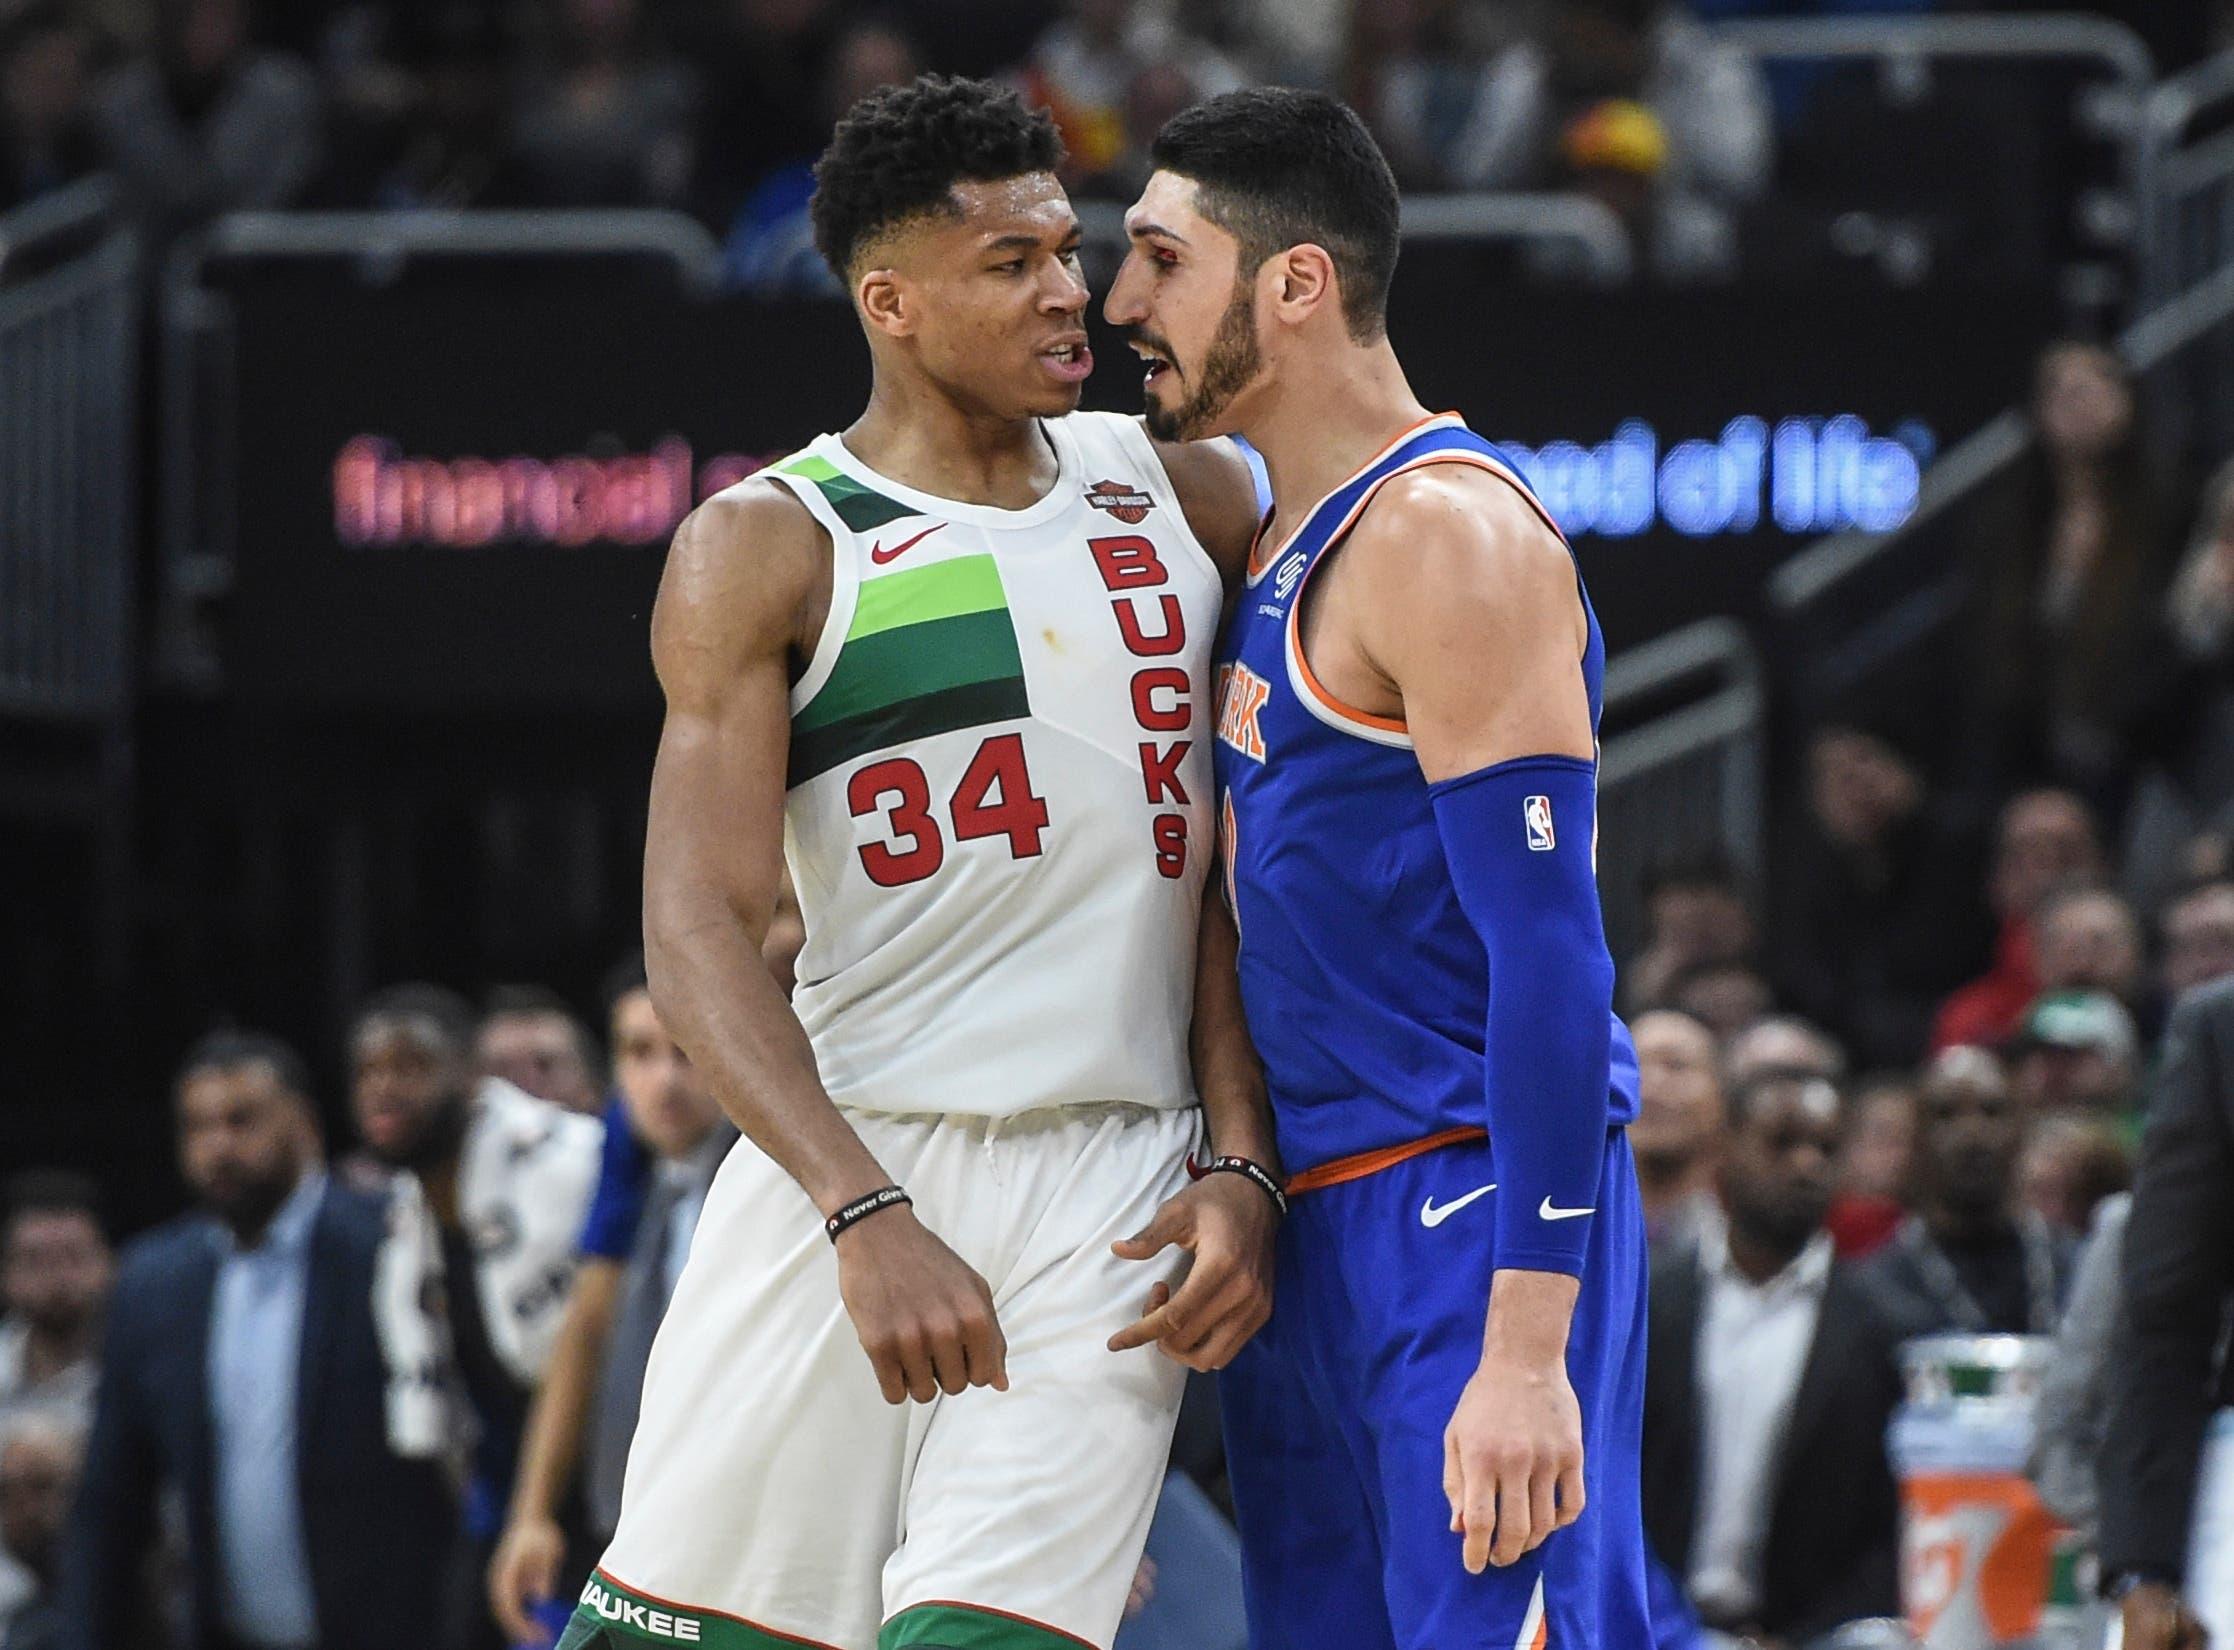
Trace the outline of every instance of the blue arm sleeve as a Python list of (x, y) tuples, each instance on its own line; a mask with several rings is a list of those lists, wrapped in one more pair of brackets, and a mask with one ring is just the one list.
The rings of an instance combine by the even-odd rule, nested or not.
[(604, 1136), (599, 1177), (578, 1246), (581, 1257), (625, 1262), (631, 1254), (638, 1222), (642, 1214), (651, 1166), (650, 1154), (634, 1134), (618, 1095), (609, 1100), (604, 1113)]
[(1594, 872), (1595, 764), (1576, 758), (1535, 755), (1431, 785), (1434, 810), (1458, 902), (1482, 940), (1488, 956), (1489, 1006), (1486, 1034), (1486, 1112), (1499, 1186), (1494, 1224), (1496, 1267), (1581, 1274), (1610, 1121), (1613, 967), (1605, 940)]

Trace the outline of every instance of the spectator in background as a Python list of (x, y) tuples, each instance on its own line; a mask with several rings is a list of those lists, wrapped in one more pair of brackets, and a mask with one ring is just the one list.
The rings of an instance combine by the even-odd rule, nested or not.
[(1351, 101), (1374, 130), (1402, 187), (1418, 190), (1450, 190), (1476, 166), (1495, 129), (1490, 62), (1499, 49), (1511, 43), (1513, 24), (1507, 16), (1477, 0), (1360, 0), (1351, 11), (1347, 88)]
[(1728, 1141), (1718, 1175), (1723, 1219), (1710, 1222), (1687, 1244), (1654, 1251), (1642, 1475), (1646, 1527), (1656, 1553), (1680, 1576), (1705, 1623), (1733, 1634), (1797, 1644), (1854, 1619), (1898, 1614), (1899, 1503), (1885, 1448), (1885, 1428), (1902, 1393), (1895, 1330), (1872, 1306), (1824, 1228), (1840, 1141), (1839, 1096), (1821, 1079), (1767, 1073), (1734, 1092)]
[(10, 1614), (0, 1618), (0, 1650), (60, 1650), (65, 1643), (64, 1622), (55, 1594), (62, 1537), (82, 1458), (84, 1422), (80, 1417), (55, 1410), (21, 1410), (0, 1417), (0, 1550), (33, 1582), (30, 1596)]
[(1663, 0), (1572, 0), (1551, 9), (1540, 33), (1501, 52), (1490, 68), (1485, 129), (1449, 175), (1460, 188), (1581, 190), (1602, 200), (1627, 222), (1661, 276), (1679, 279), (1726, 275), (1736, 267), (1738, 209), (1766, 189), (1773, 160), (1772, 110), (1766, 83), (1749, 55), (1721, 44)]
[(1918, 1131), (1911, 1183), (1913, 1213), (1886, 1247), (1861, 1264), (1860, 1275), (1880, 1310), (1906, 1338), (1943, 1331), (2050, 1334), (2058, 1323), (2069, 1272), (2069, 1245), (2035, 1215), (2014, 1212), (2014, 1177), (2025, 1125), (1999, 1059), (1986, 1050), (1961, 1046), (1937, 1056), (1926, 1070), (1919, 1098)]
[(310, 70), (296, 58), (256, 48), (249, 34), (248, 0), (158, 0), (155, 53), (121, 67), (97, 90), (93, 119), (102, 151), (151, 244), (160, 246), (230, 210), (287, 207), (302, 193), (319, 165), (320, 93)]
[(1753, 1022), (1725, 1044), (1725, 1082), (1731, 1092), (1766, 1073), (1809, 1077), (1836, 1084), (1844, 1080), (1847, 1069), (1846, 1056), (1836, 1041), (1810, 1022), (1796, 1016), (1770, 1016)]
[(91, 174), (100, 160), (89, 113), (93, 41), (62, 0), (35, 0), (14, 13), (0, 7), (0, 211)]
[(2216, 876), (2190, 882), (2170, 895), (2159, 912), (2158, 927), (2161, 938), (2159, 989), (2164, 1003), (2174, 1002), (2189, 990), (2234, 973), (2234, 880)]
[(1640, 1015), (1631, 1023), (1639, 1067), (1639, 1114), (1628, 1130), (1648, 1235), (1653, 1242), (1688, 1239), (1711, 1204), (1725, 1121), (1719, 1051), (1713, 1035), (1701, 1022), (1674, 1010), (1655, 1010)]
[(226, 1032), (200, 1043), (181, 1064), (175, 1098), (181, 1170), (199, 1206), (126, 1247), (111, 1308), (93, 1429), (62, 1561), (61, 1611), (72, 1650), (143, 1650), (148, 1640), (135, 1611), (141, 1570), (157, 1538), (159, 1506), (175, 1497), (183, 1507), (189, 1606), (185, 1650), (317, 1646), (319, 1650), (391, 1650), (398, 1645), (438, 1645), (433, 1585), (454, 1524), (452, 1495), (438, 1464), (406, 1458), (387, 1429), (390, 1370), (373, 1313), (375, 1263), (388, 1227), (384, 1199), (327, 1178), (306, 1074), (297, 1055), (271, 1038)]
[(39, 1406), (89, 1414), (97, 1373), (97, 1348), (102, 1313), (113, 1278), (113, 1257), (102, 1226), (98, 1193), (84, 1177), (58, 1171), (25, 1171), (0, 1188), (0, 1344), (0, 1415), (19, 1407)]
[(2109, 1369), (2110, 1412), (2099, 1468), (2101, 1567), (2106, 1592), (2121, 1601), (2126, 1650), (2199, 1650), (2205, 1629), (2213, 1646), (2234, 1642), (2234, 1360), (2226, 1352), (2224, 1326), (2234, 1306), (2234, 981), (2219, 981), (2182, 998), (2172, 1013), (2123, 1245), (2118, 1356)]
[(376, 993), (357, 1013), (349, 1037), (352, 1112), (366, 1147), (394, 1175), (395, 1231), (378, 1307), (391, 1354), (406, 1371), (432, 1372), (393, 1400), (408, 1413), (398, 1425), (413, 1449), (435, 1457), (447, 1456), (466, 1434), (450, 1400), (463, 1397), (474, 1442), (465, 1534), (454, 1607), (475, 1629), (467, 1644), (491, 1643), (481, 1586), (506, 1490), (513, 1482), (529, 1398), (550, 1356), (574, 1273), (577, 1240), (597, 1175), (602, 1132), (595, 1120), (536, 1099), (497, 1077), (476, 1078), (471, 1010), (448, 990), (415, 982)]
[(2089, 1118), (2114, 1124), (2126, 1121), (2133, 1106), (2138, 1078), (2138, 1045), (2132, 1018), (2113, 996), (2099, 991), (2063, 991), (2043, 996), (2029, 1010), (2009, 1050), (2009, 1067), (2013, 1094), (2028, 1124), (2056, 1116)]
[[(807, 150), (787, 159), (758, 181), (730, 223), (724, 256), (729, 284), (760, 296), (843, 295), (843, 285), (821, 256), (815, 243), (808, 208), (814, 191), (814, 150)], [(915, 44), (894, 20), (872, 14), (849, 23), (838, 36), (831, 52), (823, 101), (824, 137), (847, 108), (876, 89), (913, 80), (921, 68)]]
[(1650, 1005), (1675, 1010), (1702, 1022), (1723, 1045), (1771, 1013), (1776, 1004), (1769, 982), (1756, 966), (1743, 960), (1700, 964), (1673, 977), (1663, 1002)]
[(2170, 575), (2162, 506), (2149, 472), (2149, 455), (2132, 376), (2115, 354), (2099, 345), (2066, 341), (2048, 347), (2037, 368), (2033, 405), (2036, 451), (2009, 491), (2007, 508), (1993, 518), (1979, 564), (1981, 693), (1976, 713), (1977, 771), (2000, 784), (2051, 781), (2071, 786), (2111, 815), (2122, 809), (2130, 732)]
[(1893, 1236), (1906, 1212), (1902, 1201), (1910, 1176), (1916, 1128), (1917, 1097), (1914, 1082), (1903, 1074), (1881, 1074), (1862, 1081), (1854, 1097), (1838, 1166), (1838, 1187), (1826, 1222), (1842, 1259), (1860, 1259), (1882, 1247)]
[[(2133, 723), (2146, 764), (2137, 789), (2129, 829), (2128, 862), (2144, 873), (2173, 859), (2177, 844), (2204, 828), (2223, 831), (2234, 818), (2234, 459), (2214, 471), (2204, 488), (2189, 542), (2171, 582)], [(2144, 896), (2162, 891), (2143, 886)]]
[(1185, 92), (1159, 91), (1154, 99), (1169, 112), (1245, 84), (1240, 74), (1209, 45), (1181, 34), (1170, 11), (1135, 0), (1066, 0), (1058, 17), (1039, 38), (1019, 72), (1026, 100), (1049, 109), (1058, 124), (1066, 151), (1064, 180), (1076, 193), (1129, 198), (1147, 178), (1146, 147), (1158, 128), (1137, 122), (1133, 108), (1143, 78), (1181, 82)]
[(1779, 910), (1781, 938), (1774, 970), (1780, 990), (1792, 1004), (1833, 1029), (1865, 1064), (1912, 1064), (1924, 1051), (1934, 1005), (1986, 958), (1989, 941), (1975, 895), (1975, 849), (1965, 845), (1943, 810), (1926, 807), (1923, 780), (1913, 765), (1883, 737), (1853, 726), (1832, 726), (1816, 733), (1809, 743), (1806, 816), (1787, 864)]
[(2043, 993), (2094, 991), (2109, 994), (2131, 1011), (2142, 1005), (2144, 949), (2139, 921), (2124, 898), (2108, 888), (2069, 883), (2050, 891), (2036, 906), (2032, 924), (2035, 973)]
[(586, 207), (668, 206), (682, 202), (690, 176), (694, 89), (683, 63), (653, 42), (638, 0), (553, 0), (552, 38), (523, 90), (515, 122), (515, 148), (529, 197), (536, 205)]
[(2057, 1333), (2055, 1351), (2042, 1374), (2030, 1474), (2051, 1514), (2073, 1529), (2089, 1554), (2099, 1549), (2100, 1531), (2096, 1473), (2107, 1415), (2109, 1373), (2117, 1326), (2123, 1237), (2130, 1210), (2130, 1197), (2122, 1192), (2103, 1200), (2077, 1261), (2069, 1302)]
[[(703, 77), (690, 196), (695, 212), (718, 233), (726, 231), (753, 190), (778, 169), (818, 153), (828, 140), (833, 119), (829, 105), (835, 47), (849, 25), (851, 9), (831, 0), (719, 0), (711, 9), (716, 21), (685, 53)], [(860, 21), (896, 30), (888, 20), (871, 16)]]
[(2132, 1172), (2131, 1157), (2115, 1129), (2103, 1119), (2065, 1113), (2042, 1118), (2030, 1130), (2016, 1170), (2018, 1208), (2039, 1217), (2058, 1233), (2074, 1240), (2085, 1237), (2105, 1200), (2129, 1190)]
[(582, 1257), (556, 1345), (530, 1419), (505, 1530), (488, 1573), (488, 1592), (499, 1623), (520, 1643), (538, 1638), (530, 1607), (557, 1598), (571, 1605), (562, 1506), (578, 1466), (586, 1466), (590, 1535), (598, 1548), (608, 1542), (619, 1518), (622, 1476), (641, 1398), (644, 1368), (715, 1172), (738, 1136), (715, 1098), (660, 1021), (638, 957), (609, 979), (613, 1078), (626, 1110), (625, 1124), (654, 1159), (654, 1183), (625, 1230), (610, 1230), (593, 1215), (583, 1235)]
[(2077, 795), (2065, 790), (2043, 789), (2021, 793), (2003, 807), (1997, 826), (1987, 892), (1998, 926), (1991, 969), (1947, 998), (1933, 1022), (1932, 1051), (1963, 1045), (1995, 1047), (2007, 1042), (2040, 989), (2032, 935), (2033, 913), (2050, 891), (2063, 883), (2098, 880), (2105, 870), (2100, 836), (2093, 813)]
[(557, 994), (540, 986), (500, 986), (491, 992), (475, 1036), (476, 1053), (482, 1075), (500, 1078), (526, 1093), (573, 1112), (596, 1116), (604, 1107), (594, 1074), (601, 1060), (592, 1035)]
[(1644, 944), (1621, 970), (1621, 982), (1631, 1014), (1666, 1000), (1674, 983), (1684, 974), (1703, 967), (1750, 962), (1758, 948), (1758, 929), (1740, 877), (1725, 855), (1711, 853), (1656, 864), (1646, 870), (1643, 894), (1646, 934)]

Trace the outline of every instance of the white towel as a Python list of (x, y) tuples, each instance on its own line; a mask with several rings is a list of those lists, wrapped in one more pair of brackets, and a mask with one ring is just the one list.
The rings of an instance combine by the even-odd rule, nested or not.
[[(557, 1335), (576, 1264), (578, 1239), (599, 1171), (601, 1123), (539, 1100), (492, 1077), (480, 1086), (460, 1151), (458, 1213), (474, 1255), (485, 1331), (495, 1355), (522, 1386), (538, 1383)], [(443, 1249), (437, 1223), (416, 1175), (400, 1174), (393, 1184), (388, 1234), (375, 1270), (375, 1312), (389, 1373), (388, 1428), (392, 1448), (411, 1458), (461, 1457), (471, 1440), (446, 1312)]]

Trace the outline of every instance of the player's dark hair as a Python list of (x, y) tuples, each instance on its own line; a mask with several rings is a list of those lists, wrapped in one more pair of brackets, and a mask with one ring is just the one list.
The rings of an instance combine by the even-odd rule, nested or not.
[(351, 1018), (349, 1032), (352, 1043), (372, 1021), (399, 1019), (415, 1020), (434, 1026), (446, 1052), (470, 1058), (475, 1045), (476, 1018), (466, 999), (445, 987), (423, 982), (411, 982), (385, 988), (366, 999)]
[(1399, 251), (1399, 195), (1394, 175), (1363, 122), (1347, 105), (1326, 93), (1283, 87), (1255, 87), (1223, 94), (1182, 112), (1165, 125), (1152, 145), (1152, 164), (1198, 183), (1200, 211), (1239, 240), (1245, 279), (1268, 257), (1305, 242), (1324, 248), (1336, 267), (1345, 321), (1354, 340), (1368, 342), (1385, 332), (1387, 299)]
[(36, 1168), (13, 1173), (0, 1187), (0, 1233), (10, 1232), (21, 1217), (38, 1214), (80, 1214), (105, 1233), (102, 1199), (96, 1184), (86, 1176), (60, 1169)]
[(207, 1071), (228, 1071), (260, 1063), (271, 1070), (282, 1089), (307, 1102), (314, 1102), (314, 1085), (307, 1063), (292, 1046), (276, 1036), (258, 1031), (226, 1028), (209, 1033), (193, 1044), (178, 1064), (172, 1088), (175, 1094), (191, 1079)]
[(996, 181), (1058, 168), (1064, 151), (1051, 115), (1027, 108), (1015, 91), (979, 80), (925, 74), (906, 86), (883, 88), (864, 97), (847, 112), (814, 170), (816, 185), (810, 209), (816, 245), (841, 280), (849, 277), (856, 254), (888, 230), (911, 219), (933, 214), (959, 214), (951, 193), (959, 182)]

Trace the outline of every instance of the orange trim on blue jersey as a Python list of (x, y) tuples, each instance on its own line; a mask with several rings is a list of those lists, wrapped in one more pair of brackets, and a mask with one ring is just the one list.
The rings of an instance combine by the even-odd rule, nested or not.
[(1375, 1149), (1328, 1161), (1290, 1177), (1285, 1189), (1292, 1196), (1363, 1178), (1443, 1147), (1487, 1138), (1487, 1129), (1476, 1126), (1462, 1126), (1402, 1144)]
[(1253, 585), (1309, 522), (1326, 499), (1349, 485), (1417, 433), (1442, 420), (1460, 417), (1454, 410), (1431, 415), (1403, 429), (1370, 458), (1322, 495), (1304, 514), (1294, 530), (1286, 534), (1272, 553), (1259, 556), (1264, 537), (1275, 512), (1269, 507), (1252, 542), (1246, 565), (1246, 582)]
[(1301, 640), (1300, 618), (1310, 578), (1344, 539), (1384, 485), (1402, 475), (1440, 463), (1454, 463), (1480, 468), (1510, 485), (1563, 545), (1567, 542), (1555, 521), (1511, 468), (1487, 455), (1462, 449), (1449, 449), (1420, 455), (1389, 471), (1362, 494), (1332, 531), (1294, 594), (1287, 623), (1287, 644), (1298, 679), (1323, 708), (1338, 718), (1390, 733), (1409, 734), (1406, 720), (1377, 715), (1340, 700), (1325, 688), (1311, 668)]

